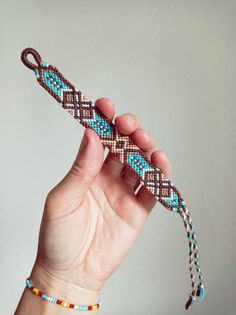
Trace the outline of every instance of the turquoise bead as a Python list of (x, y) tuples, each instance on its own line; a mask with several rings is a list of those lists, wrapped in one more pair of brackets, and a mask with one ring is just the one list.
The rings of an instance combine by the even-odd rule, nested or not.
[(41, 298), (44, 300), (46, 300), (47, 299), (47, 295), (46, 294), (42, 294)]

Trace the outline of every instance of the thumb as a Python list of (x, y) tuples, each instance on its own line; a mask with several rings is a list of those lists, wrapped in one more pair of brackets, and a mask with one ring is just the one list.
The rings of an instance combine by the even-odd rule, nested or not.
[(53, 190), (56, 194), (60, 200), (62, 199), (69, 202), (80, 199), (86, 192), (98, 174), (101, 168), (103, 163), (103, 159), (104, 151), (103, 146), (99, 137), (94, 131), (90, 129), (86, 129), (81, 143), (79, 151), (75, 160), (70, 170), (63, 180), (56, 186)]

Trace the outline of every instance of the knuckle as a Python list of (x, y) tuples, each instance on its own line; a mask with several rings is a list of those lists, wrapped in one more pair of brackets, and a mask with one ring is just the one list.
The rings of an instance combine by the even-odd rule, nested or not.
[(93, 176), (89, 173), (91, 173), (89, 168), (87, 167), (89, 166), (83, 165), (79, 162), (81, 161), (76, 161), (71, 168), (69, 172), (69, 173), (72, 177), (76, 177), (80, 179), (81, 180), (90, 180)]
[(80, 161), (76, 161), (72, 166), (69, 172), (69, 173), (73, 176), (79, 177), (77, 176), (83, 177), (85, 176), (85, 172), (84, 167), (81, 166), (79, 162)]

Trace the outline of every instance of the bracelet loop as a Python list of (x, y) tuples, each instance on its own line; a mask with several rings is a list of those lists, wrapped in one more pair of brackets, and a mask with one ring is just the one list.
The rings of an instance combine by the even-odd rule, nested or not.
[[(24, 64), (30, 69), (35, 71), (36, 68), (41, 65), (42, 59), (40, 55), (35, 49), (31, 48), (27, 48), (23, 50), (21, 54), (21, 59)], [(32, 55), (35, 60), (37, 64), (37, 65), (29, 61), (28, 56), (29, 54)]]

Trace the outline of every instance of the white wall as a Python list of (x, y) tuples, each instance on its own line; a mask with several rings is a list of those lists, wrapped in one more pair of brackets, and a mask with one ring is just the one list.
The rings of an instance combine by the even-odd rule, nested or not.
[[(67, 77), (91, 99), (106, 96), (111, 98), (117, 103), (117, 113), (134, 112), (141, 118), (143, 126), (156, 138), (158, 147), (166, 151), (173, 165), (172, 179), (181, 190), (191, 210), (199, 241), (200, 256), (207, 293), (206, 300), (192, 307), (191, 314), (232, 315), (235, 311), (236, 274), (235, 269), (235, 141), (236, 61), (236, 1), (185, 0), (161, 1), (37, 1), (33, 0), (9, 1), (0, 0), (0, 89), (1, 93), (0, 114), (0, 186), (0, 248), (1, 294), (0, 315), (13, 313), (24, 286), (24, 281), (31, 269), (37, 249), (37, 236), (45, 197), (49, 189), (61, 179), (70, 167), (79, 146), (83, 128), (70, 118), (46, 92), (38, 86), (34, 76), (20, 61), (20, 51), (29, 46), (37, 48), (46, 61), (57, 66)], [(154, 315), (184, 314), (183, 305), (189, 292), (189, 282), (186, 239), (181, 219), (157, 205), (131, 253), (104, 288), (102, 299), (103, 303), (101, 314), (119, 314)]]

